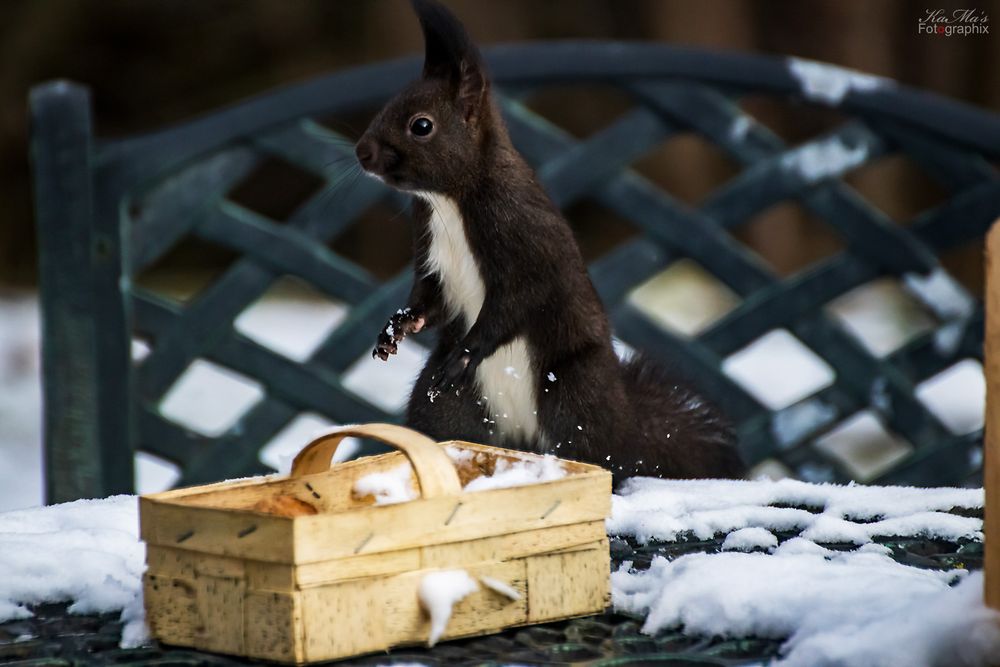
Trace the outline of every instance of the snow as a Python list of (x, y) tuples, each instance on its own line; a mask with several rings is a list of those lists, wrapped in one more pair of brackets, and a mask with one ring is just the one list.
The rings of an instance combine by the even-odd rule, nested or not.
[(787, 59), (787, 65), (790, 72), (798, 81), (802, 94), (809, 100), (833, 106), (840, 104), (849, 92), (867, 93), (894, 84), (891, 80), (824, 63), (792, 57)]
[(489, 589), (515, 601), (521, 599), (521, 594), (514, 588), (508, 584), (498, 579), (487, 576), (482, 576), (479, 581)]
[(968, 320), (959, 320), (941, 325), (935, 333), (934, 340), (935, 349), (941, 356), (951, 356), (958, 348), (964, 335), (966, 327), (968, 324)]
[(510, 462), (504, 459), (498, 460), (493, 474), (481, 476), (473, 479), (464, 487), (464, 491), (471, 492), (541, 483), (551, 481), (565, 477), (567, 473), (558, 459), (553, 456), (545, 455), (541, 461), (527, 460)]
[[(558, 459), (548, 454), (539, 460), (529, 459), (510, 461), (498, 458), (492, 475), (482, 475), (469, 481), (463, 488), (467, 493), (547, 482), (565, 477), (567, 473)], [(405, 462), (387, 472), (371, 473), (356, 480), (353, 491), (355, 495), (362, 497), (372, 495), (375, 499), (375, 504), (392, 504), (416, 499), (420, 496), (413, 484), (413, 471), (409, 462)], [(445, 451), (456, 464), (471, 460), (475, 453), (453, 446), (448, 446)]]
[[(245, 310), (234, 320), (234, 327), (238, 332), (271, 349), (293, 360), (301, 362), (306, 361), (319, 346), (329, 332), (343, 322), (349, 311), (344, 304), (332, 301), (302, 280), (290, 277), (283, 277), (278, 279), (264, 295)], [(281, 322), (282, 326), (276, 328), (275, 321)], [(309, 308), (302, 307), (303, 302), (309, 303)]]
[(248, 410), (258, 403), (264, 396), (264, 388), (259, 382), (225, 367), (203, 359), (195, 359), (178, 378), (164, 395), (159, 405), (159, 410), (163, 416), (187, 428), (209, 437), (218, 437), (224, 433)]
[(418, 596), (422, 606), (430, 614), (431, 626), (428, 642), (428, 647), (433, 647), (443, 634), (452, 615), (453, 605), (459, 602), (470, 594), (478, 590), (478, 583), (464, 570), (445, 570), (427, 574), (422, 578), (418, 591)]
[(978, 360), (965, 359), (923, 382), (916, 387), (916, 397), (955, 435), (963, 435), (983, 428), (984, 421), (986, 388), (982, 364)]
[(774, 329), (723, 360), (722, 370), (766, 406), (774, 410), (779, 410), (831, 384), (835, 378), (833, 370), (826, 362), (785, 329)]
[(73, 614), (120, 612), (123, 625), (122, 647), (138, 646), (147, 640), (142, 603), (141, 578), (144, 568), (144, 546), (138, 539), (138, 510), (135, 496), (117, 496), (100, 500), (84, 500), (42, 508), (7, 512), (0, 515), (0, 622), (31, 616), (27, 606), (44, 602), (73, 601), (69, 609)]
[[(684, 555), (672, 561), (657, 557), (647, 572), (635, 572), (627, 566), (612, 574), (613, 602), (617, 610), (645, 615), (645, 631), (680, 625), (688, 635), (786, 637), (778, 665), (920, 665), (954, 653), (958, 665), (975, 665), (1000, 647), (1000, 625), (980, 602), (981, 576), (960, 571), (943, 572), (913, 568), (893, 561), (887, 548), (870, 542), (872, 536), (924, 535), (949, 539), (982, 540), (981, 520), (945, 513), (950, 508), (979, 508), (983, 502), (982, 489), (841, 486), (794, 481), (672, 481), (634, 478), (612, 500), (609, 534), (672, 540), (689, 535), (702, 539), (726, 533), (722, 553)], [(125, 625), (122, 646), (141, 645), (146, 639), (141, 598), (144, 545), (138, 540), (136, 498), (123, 496), (0, 514), (0, 622), (29, 615), (27, 605), (68, 600), (74, 613), (120, 612)], [(443, 635), (455, 604), (480, 587), (463, 569), (428, 573), (420, 583), (419, 598), (431, 617), (431, 646)], [(483, 577), (480, 585), (514, 600), (520, 593), (508, 583)], [(851, 551), (836, 551), (817, 544), (814, 540), (861, 545)], [(798, 532), (779, 544), (776, 533)]]
[(376, 505), (391, 504), (410, 501), (420, 497), (413, 483), (411, 466), (407, 461), (402, 464), (385, 472), (371, 473), (361, 477), (354, 484), (353, 491), (356, 496), (373, 496)]
[(11, 299), (0, 298), (0, 511), (38, 505), (43, 502), (41, 440), (41, 400), (39, 352), (40, 344), (37, 303), (33, 298), (20, 297)]
[(942, 320), (942, 324), (935, 333), (934, 341), (936, 350), (943, 356), (949, 356), (954, 353), (960, 343), (966, 327), (974, 311), (975, 303), (972, 297), (943, 268), (939, 267), (924, 275), (913, 273), (904, 275), (904, 285), (911, 293)]
[(886, 429), (873, 410), (862, 410), (842, 421), (834, 428), (815, 441), (814, 446), (830, 458), (843, 464), (854, 480), (867, 481), (886, 471), (911, 453), (913, 447), (906, 441)]
[(751, 117), (744, 115), (735, 117), (729, 129), (729, 137), (734, 140), (739, 141), (744, 139), (753, 125)]
[(788, 445), (795, 443), (806, 436), (820, 426), (828, 423), (837, 417), (837, 408), (818, 399), (809, 399), (774, 414), (771, 425), (772, 434), (783, 444)]
[(938, 317), (944, 320), (969, 317), (974, 311), (974, 302), (972, 298), (944, 269), (939, 267), (925, 275), (911, 273), (904, 275), (904, 283), (907, 289), (922, 302), (933, 310)]
[(875, 356), (882, 358), (894, 351), (916, 336), (931, 330), (936, 323), (934, 318), (906, 288), (898, 279), (887, 277), (882, 277), (859, 286), (838, 297), (827, 305), (827, 309)]
[(864, 145), (853, 147), (849, 146), (839, 137), (831, 137), (825, 140), (809, 143), (789, 152), (781, 158), (782, 169), (798, 173), (808, 183), (815, 183), (829, 177), (839, 176), (864, 162), (868, 154), (868, 148)]
[(901, 565), (885, 555), (869, 550), (841, 553), (797, 544), (786, 550), (780, 547), (772, 554), (752, 553), (689, 554), (670, 561), (658, 556), (647, 571), (637, 572), (624, 568), (612, 574), (613, 605), (618, 609), (647, 616), (642, 631), (652, 633), (663, 628), (682, 626), (687, 634), (732, 637), (755, 636), (787, 639), (774, 665), (812, 667), (840, 665), (981, 665), (1000, 653), (1000, 632), (997, 614), (986, 609), (981, 603), (982, 577), (962, 571), (940, 572)]
[(751, 551), (757, 549), (769, 550), (778, 547), (777, 537), (769, 531), (760, 527), (748, 527), (736, 530), (728, 534), (722, 544), (722, 551)]
[[(982, 520), (946, 513), (948, 509), (981, 507), (984, 501), (982, 489), (845, 486), (807, 483), (794, 480), (721, 481), (717, 480), (675, 481), (634, 478), (612, 500), (612, 515), (607, 524), (609, 533), (639, 540), (673, 540), (689, 535), (702, 540), (725, 533), (721, 553), (692, 553), (670, 560), (657, 556), (647, 571), (634, 571), (628, 563), (612, 575), (612, 603), (617, 610), (645, 616), (644, 633), (679, 626), (689, 635), (735, 637), (757, 636), (785, 639), (775, 666), (792, 667), (911, 665), (983, 665), (1000, 654), (1000, 615), (983, 607), (981, 573), (919, 569), (893, 561), (889, 548), (870, 542), (876, 536), (925, 536), (952, 540), (982, 540)], [(835, 551), (816, 542), (861, 545), (850, 551)], [(799, 533), (779, 544), (774, 531)]]
[[(611, 535), (631, 535), (641, 541), (658, 540), (670, 541), (688, 533), (699, 539), (707, 539), (742, 528), (758, 527), (773, 531), (813, 531), (812, 535), (831, 536), (838, 527), (844, 536), (849, 529), (833, 520), (843, 520), (853, 526), (849, 542), (866, 543), (879, 536), (939, 536), (946, 539), (982, 539), (982, 520), (946, 514), (949, 509), (982, 507), (984, 498), (982, 489), (882, 487), (854, 485), (812, 484), (791, 479), (777, 480), (666, 480), (647, 478), (634, 478), (626, 481), (612, 500), (612, 513), (606, 525)], [(808, 511), (803, 507), (818, 508), (818, 514)]]

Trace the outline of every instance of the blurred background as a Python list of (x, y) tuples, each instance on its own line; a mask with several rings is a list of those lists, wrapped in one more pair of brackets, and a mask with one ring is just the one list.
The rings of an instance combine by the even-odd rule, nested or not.
[[(27, 147), (26, 95), (32, 84), (55, 78), (73, 79), (92, 87), (98, 136), (112, 137), (152, 130), (275, 87), (346, 67), (416, 53), (423, 47), (418, 27), (405, 0), (1, 0), (0, 5), (0, 100), (0, 211), (0, 286), (30, 288), (36, 277)], [(587, 38), (664, 41), (675, 44), (810, 58), (870, 72), (991, 109), (1000, 110), (1000, 39), (974, 36), (942, 38), (917, 34), (917, 21), (928, 9), (976, 7), (992, 17), (1000, 17), (1000, 0), (970, 4), (964, 0), (680, 0), (452, 0), (448, 2), (481, 44), (536, 39)], [(695, 202), (713, 186), (735, 173), (735, 167), (707, 144), (682, 136), (637, 166), (685, 201)], [(786, 273), (802, 263), (795, 255), (825, 253), (834, 241), (794, 209), (781, 207), (739, 229)], [(855, 185), (894, 218), (903, 220), (942, 193), (902, 160), (858, 173)], [(587, 95), (588, 104), (566, 103), (566, 96), (553, 95), (532, 102), (537, 109), (579, 135), (594, 131), (624, 108), (624, 100)], [(744, 102), (760, 120), (794, 144), (840, 121), (832, 109), (803, 115), (763, 99)], [(252, 188), (262, 200), (282, 198), (283, 183), (273, 175)], [(599, 238), (615, 230), (588, 232), (584, 229), (586, 254), (598, 253), (609, 241)], [(194, 251), (172, 260), (196, 268), (219, 258)], [(398, 265), (397, 253), (409, 251), (406, 238), (382, 254), (387, 267)], [(578, 227), (595, 227), (593, 212), (579, 211)], [(364, 262), (378, 268), (379, 257), (365, 256)], [(363, 232), (345, 242), (364, 244)], [(364, 118), (348, 123), (360, 133)]]
[[(31, 85), (55, 78), (73, 79), (92, 88), (97, 136), (115, 137), (154, 130), (276, 87), (351, 66), (417, 53), (423, 48), (419, 28), (405, 0), (0, 0), (0, 212), (0, 490), (0, 509), (36, 504), (40, 488), (37, 308), (35, 304), (35, 250), (27, 140), (26, 98)], [(1000, 17), (1000, 2), (876, 0), (447, 0), (480, 44), (571, 38), (639, 40), (814, 59), (875, 74), (995, 111), (1000, 111), (1000, 40), (988, 36), (938, 37), (917, 34), (917, 22), (930, 9), (975, 8), (993, 18)], [(782, 275), (788, 275), (843, 247), (835, 235), (794, 204), (781, 204), (732, 230)], [(672, 139), (636, 163), (635, 168), (685, 203), (693, 205), (740, 170), (716, 148), (687, 133)], [(855, 171), (845, 180), (898, 223), (904, 224), (915, 214), (948, 196), (905, 158), (889, 158)], [(408, 262), (411, 237), (391, 210), (374, 210), (334, 246), (382, 279)], [(596, 132), (629, 107), (627, 100), (613, 91), (552, 90), (529, 100), (529, 106), (580, 137)], [(138, 280), (183, 300), (233, 259), (228, 253), (206, 244), (182, 244)], [(230, 195), (231, 199), (277, 219), (316, 185), (298, 171), (272, 161)], [(807, 114), (794, 102), (749, 96), (740, 105), (790, 144), (800, 143), (839, 124), (844, 119), (832, 108), (809, 106)], [(635, 232), (630, 224), (589, 203), (567, 211), (588, 260), (599, 256)], [(683, 330), (686, 325), (668, 310), (712, 303), (721, 313), (727, 307), (717, 290), (706, 300), (695, 288), (701, 276), (681, 269), (676, 277), (695, 298), (673, 300), (660, 284), (645, 286), (637, 296), (660, 310), (662, 324)], [(945, 255), (943, 262), (973, 293), (981, 293), (981, 243)], [(872, 318), (897, 319), (911, 329), (919, 315), (883, 293)], [(352, 139), (364, 130), (364, 114), (329, 121)], [(282, 313), (283, 321), (314, 322), (299, 309)], [(687, 318), (702, 327), (714, 314), (694, 312)], [(343, 315), (313, 309), (327, 325)], [(204, 378), (198, 382), (203, 393), (213, 391)]]

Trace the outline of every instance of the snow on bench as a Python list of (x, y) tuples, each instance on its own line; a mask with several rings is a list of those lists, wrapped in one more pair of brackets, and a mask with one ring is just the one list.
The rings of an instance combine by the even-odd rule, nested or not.
[[(680, 626), (691, 635), (786, 638), (778, 665), (986, 664), (987, 656), (1000, 654), (1000, 623), (995, 613), (982, 606), (982, 573), (920, 569), (896, 562), (873, 537), (920, 536), (936, 539), (982, 541), (982, 522), (979, 518), (951, 514), (948, 510), (982, 508), (982, 489), (839, 486), (793, 481), (672, 481), (633, 478), (614, 496), (608, 534), (642, 542), (726, 537), (721, 553), (692, 553), (669, 560), (657, 556), (645, 571), (626, 563), (611, 575), (615, 610), (645, 617), (645, 632)], [(124, 648), (145, 643), (141, 585), (144, 551), (137, 534), (137, 502), (131, 495), (0, 514), (0, 622), (29, 616), (32, 604), (72, 601), (72, 613), (121, 612)], [(855, 545), (847, 550), (826, 549), (820, 542)]]

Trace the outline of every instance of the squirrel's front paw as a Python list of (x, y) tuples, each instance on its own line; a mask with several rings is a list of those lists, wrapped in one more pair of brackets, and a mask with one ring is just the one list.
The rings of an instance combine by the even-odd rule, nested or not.
[(372, 353), (372, 357), (377, 357), (385, 361), (392, 354), (396, 354), (398, 350), (398, 343), (409, 334), (416, 333), (423, 329), (425, 322), (424, 317), (414, 312), (408, 307), (397, 311), (389, 320), (384, 328), (380, 333), (375, 347)]

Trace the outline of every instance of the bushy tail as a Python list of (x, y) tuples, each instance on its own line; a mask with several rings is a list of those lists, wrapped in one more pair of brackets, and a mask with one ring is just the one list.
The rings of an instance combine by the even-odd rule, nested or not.
[(636, 448), (637, 467), (634, 471), (622, 471), (628, 476), (634, 474), (674, 478), (739, 478), (745, 474), (745, 466), (737, 452), (735, 432), (720, 411), (693, 390), (681, 379), (650, 359), (638, 354), (623, 363), (622, 370), (626, 391), (635, 415), (635, 430), (630, 441)]

